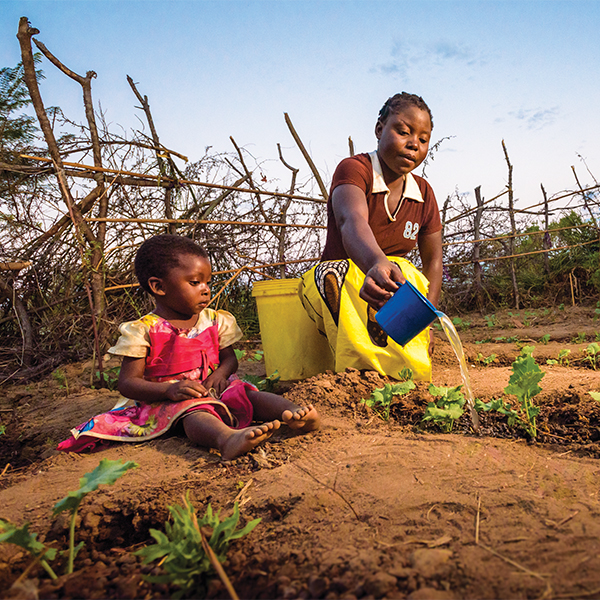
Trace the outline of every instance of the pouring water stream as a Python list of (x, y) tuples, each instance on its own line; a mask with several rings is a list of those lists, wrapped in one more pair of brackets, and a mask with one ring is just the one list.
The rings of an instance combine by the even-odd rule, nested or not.
[(436, 314), (440, 321), (443, 330), (447, 337), (458, 360), (465, 391), (466, 404), (469, 409), (473, 428), (477, 434), (479, 431), (479, 416), (475, 409), (473, 393), (471, 388), (469, 375), (461, 341), (456, 329), (450, 318), (445, 313), (435, 310)]

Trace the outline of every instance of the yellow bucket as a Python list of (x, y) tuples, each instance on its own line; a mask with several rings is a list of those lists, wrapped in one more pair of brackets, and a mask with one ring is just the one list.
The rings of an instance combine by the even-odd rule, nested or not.
[(326, 338), (318, 332), (315, 324), (307, 315), (300, 300), (298, 292), (301, 279), (282, 279), (254, 282), (252, 294), (256, 299), (262, 343), (264, 352), (266, 372), (270, 377), (276, 370), (282, 380), (303, 379), (334, 368), (333, 357)]

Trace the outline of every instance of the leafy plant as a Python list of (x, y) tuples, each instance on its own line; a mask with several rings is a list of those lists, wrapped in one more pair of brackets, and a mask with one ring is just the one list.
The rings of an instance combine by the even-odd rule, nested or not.
[(573, 338), (572, 342), (575, 343), (584, 343), (586, 339), (586, 335), (585, 332), (578, 332), (575, 338)]
[[(82, 500), (88, 493), (97, 489), (100, 484), (113, 484), (118, 479), (129, 469), (137, 467), (136, 463), (129, 461), (125, 463), (103, 459), (93, 472), (85, 474), (80, 480), (80, 489), (70, 493), (53, 507), (53, 516), (67, 510), (71, 511), (71, 517), (69, 531), (69, 537), (68, 560), (66, 574), (73, 573), (73, 564), (75, 556), (83, 546), (83, 541), (75, 547), (74, 540), (75, 524), (77, 511)], [(22, 527), (18, 528), (8, 521), (0, 520), (0, 543), (13, 543), (28, 551), (34, 558), (46, 571), (52, 579), (58, 578), (47, 561), (56, 559), (57, 550), (53, 548), (48, 548), (36, 539), (38, 534), (29, 532), (29, 523), (25, 523)]]
[[(239, 520), (239, 508), (236, 502), (231, 516), (220, 522), (220, 511), (214, 514), (209, 503), (203, 518), (198, 520), (195, 509), (189, 499), (189, 490), (183, 500), (183, 506), (175, 505), (169, 507), (173, 523), (165, 522), (165, 533), (151, 528), (150, 533), (157, 543), (138, 550), (135, 554), (143, 557), (143, 563), (147, 564), (159, 559), (166, 574), (157, 576), (146, 576), (149, 581), (157, 583), (169, 583), (178, 587), (172, 598), (194, 598), (203, 597), (206, 590), (206, 576), (211, 570), (210, 558), (203, 548), (203, 535), (214, 552), (219, 562), (224, 562), (231, 542), (248, 534), (257, 526), (261, 519), (250, 521), (245, 527), (236, 530)], [(205, 528), (210, 528), (210, 533), (204, 533)]]
[(107, 389), (112, 390), (116, 390), (118, 386), (118, 382), (121, 368), (120, 365), (104, 370), (101, 374), (99, 370), (96, 371), (96, 377)]
[(4, 435), (6, 432), (6, 430), (5, 425), (0, 425), (0, 435)]
[(600, 402), (600, 392), (590, 391), (589, 392), (590, 396), (595, 400), (599, 402)]
[(437, 387), (431, 384), (428, 390), (431, 395), (437, 398), (434, 402), (430, 402), (427, 407), (422, 421), (432, 421), (447, 433), (451, 432), (455, 421), (460, 418), (464, 412), (463, 407), (465, 403), (465, 399), (463, 394), (460, 390), (462, 385), (453, 388), (441, 387)]
[(53, 516), (67, 510), (71, 512), (70, 526), (69, 531), (69, 553), (67, 573), (73, 573), (73, 562), (76, 555), (83, 545), (83, 541), (75, 547), (74, 542), (75, 524), (77, 511), (82, 500), (88, 493), (97, 489), (99, 485), (104, 484), (112, 485), (128, 470), (138, 466), (135, 462), (131, 461), (123, 463), (106, 459), (102, 459), (99, 465), (91, 472), (84, 475), (79, 481), (80, 485), (79, 491), (69, 492), (67, 496), (58, 502), (53, 509)]
[(542, 390), (538, 384), (545, 375), (535, 361), (532, 355), (534, 347), (528, 345), (522, 349), (520, 356), (513, 363), (512, 368), (513, 372), (504, 391), (506, 396), (515, 395), (519, 404), (508, 402), (506, 398), (492, 399), (489, 403), (484, 403), (479, 400), (476, 401), (476, 409), (486, 411), (496, 411), (508, 417), (508, 426), (521, 426), (533, 439), (537, 436), (536, 418), (540, 411), (539, 407), (534, 406), (532, 398)]
[(30, 553), (34, 558), (46, 571), (52, 579), (57, 579), (57, 575), (47, 562), (55, 559), (57, 550), (53, 548), (48, 548), (42, 543), (37, 540), (37, 534), (28, 532), (29, 523), (25, 523), (20, 529), (11, 523), (0, 519), (0, 543), (11, 543), (19, 546)]
[(545, 335), (541, 337), (539, 341), (543, 344), (546, 345), (547, 345), (551, 338), (550, 334), (545, 334)]
[(249, 374), (244, 375), (242, 379), (256, 386), (259, 390), (264, 391), (270, 392), (274, 390), (276, 384), (280, 379), (280, 377), (277, 370), (268, 377), (263, 377), (259, 375), (255, 375)]
[(54, 380), (58, 383), (59, 387), (66, 390), (66, 394), (69, 395), (69, 389), (67, 377), (65, 373), (59, 368), (57, 368), (52, 372), (52, 376)]
[(457, 330), (465, 330), (469, 328), (471, 324), (471, 322), (470, 321), (466, 321), (459, 317), (455, 317), (451, 320)]
[(595, 307), (593, 319), (595, 321), (600, 318), (600, 302), (599, 300), (596, 304), (596, 309)]
[(591, 342), (585, 350), (586, 354), (586, 358), (590, 363), (594, 370), (597, 370), (597, 363), (598, 355), (600, 352), (600, 345), (595, 342)]
[(247, 351), (245, 350), (234, 349), (235, 354), (237, 359), (240, 360), (244, 359), (248, 361), (260, 362), (264, 357), (264, 350), (257, 350), (251, 355), (247, 357)]
[(487, 357), (484, 357), (482, 353), (478, 353), (476, 358), (476, 362), (481, 366), (488, 366), (492, 363), (493, 363), (497, 356), (495, 353), (492, 354)]
[(562, 348), (558, 354), (557, 359), (549, 359), (545, 362), (550, 365), (559, 364), (562, 366), (569, 366), (569, 361), (567, 357), (571, 353), (571, 349)]
[(397, 396), (406, 394), (416, 387), (414, 382), (410, 379), (400, 383), (392, 384), (386, 383), (383, 388), (378, 388), (373, 391), (369, 399), (361, 399), (361, 403), (372, 409), (379, 417), (385, 421), (389, 420), (391, 404), (394, 396)]
[(491, 314), (493, 315), (488, 315), (484, 316), (484, 319), (486, 323), (488, 328), (492, 328), (496, 326), (496, 318), (495, 314)]
[(407, 367), (405, 367), (399, 372), (399, 376), (400, 380), (405, 381), (412, 380), (413, 378), (413, 370)]

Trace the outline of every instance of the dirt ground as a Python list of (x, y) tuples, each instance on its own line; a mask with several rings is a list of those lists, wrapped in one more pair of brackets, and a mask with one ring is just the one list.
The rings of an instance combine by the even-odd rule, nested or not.
[[(481, 315), (462, 315), (459, 329), (465, 348), (474, 395), (485, 401), (501, 396), (511, 373), (511, 365), (523, 343), (535, 345), (534, 357), (545, 373), (536, 402), (541, 408), (538, 440), (531, 443), (519, 429), (509, 428), (502, 415), (481, 414), (481, 434), (474, 434), (465, 413), (449, 435), (421, 422), (429, 397), (425, 383), (393, 404), (389, 423), (382, 421), (359, 402), (386, 382), (374, 372), (325, 373), (301, 382), (281, 382), (279, 391), (300, 404), (313, 403), (323, 415), (323, 428), (315, 434), (296, 436), (283, 429), (256, 451), (226, 464), (215, 453), (194, 446), (177, 434), (146, 443), (114, 445), (91, 455), (60, 454), (54, 449), (71, 427), (114, 405), (119, 393), (89, 388), (89, 365), (64, 365), (65, 378), (53, 377), (26, 386), (4, 386), (0, 392), (0, 423), (6, 431), (0, 438), (0, 517), (21, 525), (27, 521), (45, 544), (64, 549), (68, 535), (66, 513), (52, 518), (53, 504), (78, 487), (79, 478), (94, 469), (102, 458), (132, 460), (140, 465), (115, 482), (88, 495), (81, 505), (76, 538), (86, 543), (76, 560), (74, 574), (52, 581), (37, 565), (15, 586), (11, 587), (31, 561), (16, 545), (0, 544), (0, 591), (5, 598), (169, 598), (177, 588), (146, 581), (143, 576), (162, 572), (156, 564), (144, 565), (131, 553), (150, 542), (149, 528), (164, 530), (169, 505), (180, 504), (187, 489), (201, 516), (207, 504), (230, 515), (235, 498), (240, 502), (243, 523), (258, 517), (263, 519), (250, 535), (232, 544), (224, 568), (240, 598), (407, 598), (416, 599), (489, 598), (600, 598), (600, 404), (587, 393), (600, 390), (600, 376), (584, 353), (600, 329), (593, 308), (570, 308), (498, 313), (486, 321)], [(457, 363), (448, 342), (437, 332), (433, 383), (453, 387), (462, 383)], [(208, 581), (209, 598), (229, 597), (219, 578)], [(242, 362), (240, 371), (260, 373), (264, 363)], [(546, 364), (568, 347), (568, 364)], [(57, 558), (56, 571), (65, 572)]]

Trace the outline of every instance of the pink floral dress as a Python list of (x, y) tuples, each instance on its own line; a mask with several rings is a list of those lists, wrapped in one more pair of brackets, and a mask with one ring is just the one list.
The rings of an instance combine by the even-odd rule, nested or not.
[[(194, 327), (190, 329), (178, 329), (162, 318), (151, 313), (138, 320), (122, 324), (119, 329), (121, 334), (115, 346), (108, 350), (112, 354), (146, 359), (144, 378), (151, 381), (203, 380), (219, 366), (219, 350), (229, 346), (241, 338), (242, 334), (233, 316), (229, 312), (204, 309)], [(231, 427), (239, 429), (250, 426), (254, 411), (245, 391), (256, 387), (231, 375), (228, 386), (218, 399), (211, 396), (175, 402), (168, 401), (150, 402), (136, 401), (134, 406), (122, 407), (122, 401), (111, 411), (97, 415), (71, 430), (72, 436), (59, 444), (58, 450), (72, 452), (94, 449), (99, 442), (102, 446), (111, 441), (138, 442), (159, 437), (182, 417), (198, 410), (209, 412)]]

